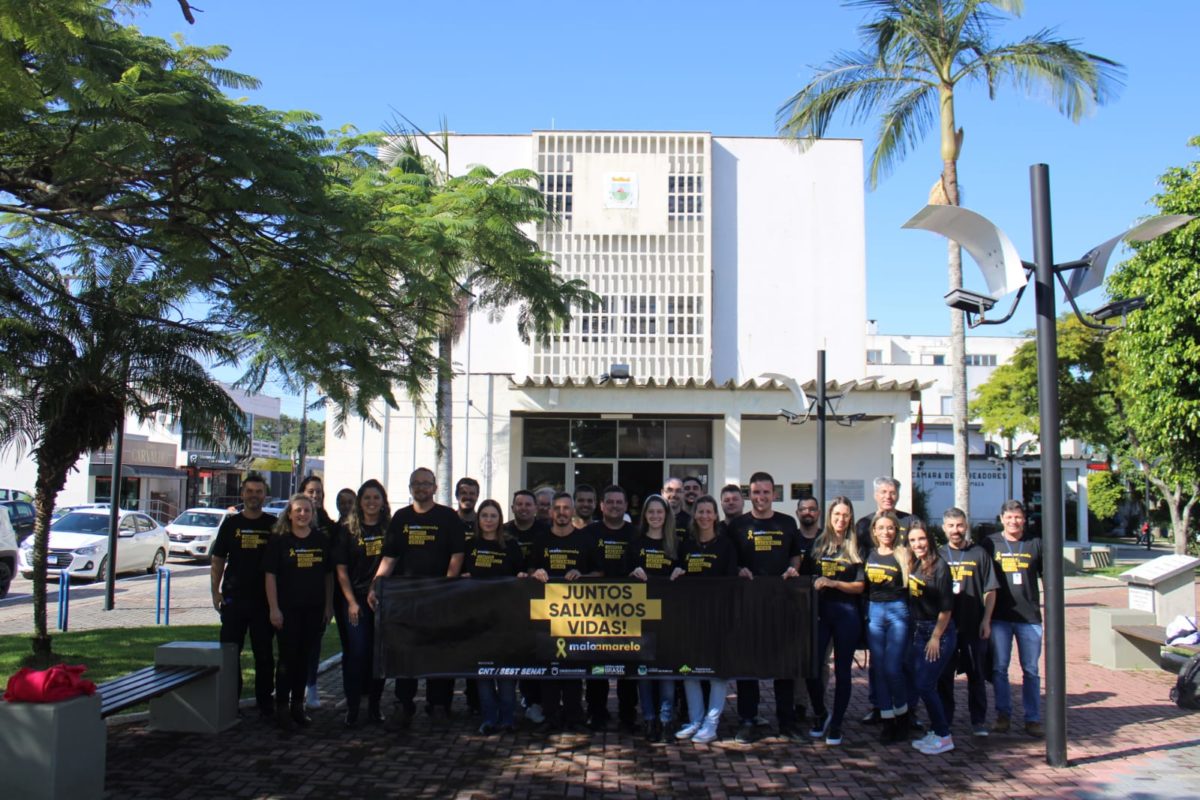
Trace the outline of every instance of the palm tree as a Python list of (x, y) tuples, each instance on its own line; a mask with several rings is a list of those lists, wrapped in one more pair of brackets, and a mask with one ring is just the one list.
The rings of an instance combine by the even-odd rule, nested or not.
[(38, 467), (35, 488), (36, 519), (33, 537), (34, 658), (49, 660), (52, 648), (46, 622), (46, 562), (50, 516), (69, 473), (84, 454), (106, 446), (129, 412), (144, 420), (166, 405), (180, 410), (191, 434), (218, 446), (246, 446), (245, 418), (229, 396), (209, 376), (198, 358), (214, 361), (231, 360), (237, 355), (222, 331), (205, 325), (179, 321), (177, 306), (183, 295), (175, 283), (156, 274), (132, 253), (108, 253), (102, 265), (88, 265), (78, 278), (65, 281), (44, 261), (38, 270), (28, 263), (21, 276), (10, 276), (0, 297), (0, 340), (8, 362), (0, 380), (0, 449), (30, 449)]
[(498, 175), (483, 165), (473, 165), (464, 175), (450, 176), (449, 139), (444, 122), (438, 138), (416, 129), (442, 156), (442, 164), (421, 153), (415, 136), (396, 132), (381, 149), (381, 161), (392, 166), (394, 179), (421, 189), (410, 210), (409, 257), (431, 283), (440, 287), (440, 323), (435, 333), (437, 345), (435, 408), (436, 474), (440, 501), (448, 503), (454, 482), (452, 458), (453, 349), (472, 311), (482, 310), (497, 314), (514, 305), (518, 307), (517, 328), (523, 342), (546, 336), (570, 320), (572, 307), (586, 307), (598, 300), (580, 279), (565, 281), (554, 271), (554, 263), (520, 227), (547, 219), (548, 215), (534, 170), (518, 169)]
[[(869, 183), (872, 189), (937, 123), (943, 171), (932, 192), (930, 202), (959, 205), (958, 163), (964, 134), (955, 117), (955, 90), (961, 83), (982, 82), (993, 99), (999, 84), (1010, 83), (1026, 91), (1049, 91), (1061, 112), (1077, 123), (1093, 106), (1105, 103), (1120, 85), (1123, 69), (1115, 61), (1078, 49), (1074, 41), (1059, 38), (1053, 29), (1044, 29), (1015, 43), (997, 44), (991, 40), (992, 29), (1007, 15), (1018, 16), (1023, 10), (1023, 0), (851, 0), (844, 5), (865, 8), (871, 17), (860, 29), (863, 50), (839, 53), (817, 70), (817, 74), (779, 109), (776, 122), (782, 135), (798, 139), (802, 145), (824, 134), (837, 111), (845, 109), (854, 124), (880, 114), (876, 145), (870, 160)], [(951, 310), (955, 503), (969, 514), (968, 444), (964, 314)], [(950, 289), (962, 287), (961, 250), (952, 240), (947, 250)]]

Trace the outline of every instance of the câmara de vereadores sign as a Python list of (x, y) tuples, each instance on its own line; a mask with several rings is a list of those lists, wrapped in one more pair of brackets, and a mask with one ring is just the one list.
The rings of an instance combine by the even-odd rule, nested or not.
[(627, 581), (594, 579), (543, 584), (530, 578), (490, 580), (389, 578), (379, 581), (375, 669), (377, 677), (473, 677), (482, 676), (565, 678), (592, 676), (668, 677), (709, 675), (725, 678), (805, 677), (814, 673), (815, 607), (810, 577), (791, 579), (760, 577), (753, 580), (733, 578)]

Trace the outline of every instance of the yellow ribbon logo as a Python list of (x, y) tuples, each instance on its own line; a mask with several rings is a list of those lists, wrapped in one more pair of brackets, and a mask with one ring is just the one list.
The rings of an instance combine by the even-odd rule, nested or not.
[(556, 658), (567, 658), (566, 641), (563, 637), (556, 640)]

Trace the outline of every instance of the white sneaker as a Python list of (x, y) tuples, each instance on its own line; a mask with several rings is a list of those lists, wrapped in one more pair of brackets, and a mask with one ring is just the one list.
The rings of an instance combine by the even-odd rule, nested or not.
[(542, 724), (545, 720), (545, 716), (540, 705), (535, 703), (530, 705), (525, 712), (525, 718), (534, 724)]
[(911, 742), (913, 748), (919, 751), (923, 751), (923, 748), (929, 745), (934, 740), (938, 738), (932, 730), (929, 730), (924, 736)]
[(711, 742), (717, 739), (717, 725), (715, 722), (710, 725), (707, 721), (692, 738), (691, 741), (694, 743), (703, 744)]
[(306, 702), (305, 704), (307, 709), (319, 709), (321, 704), (318, 689), (316, 683), (307, 687)]
[(686, 740), (691, 739), (699, 732), (702, 727), (700, 723), (689, 723), (675, 733), (675, 738), (679, 740)]
[(923, 753), (927, 755), (934, 755), (948, 752), (955, 749), (955, 745), (951, 736), (941, 737), (934, 735), (930, 741), (924, 746), (918, 749)]

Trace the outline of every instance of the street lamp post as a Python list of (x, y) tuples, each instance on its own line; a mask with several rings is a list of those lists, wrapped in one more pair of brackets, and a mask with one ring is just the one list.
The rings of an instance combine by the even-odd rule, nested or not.
[[(1007, 322), (1014, 315), (1030, 275), (1034, 277), (1041, 461), (1043, 546), (1044, 632), (1046, 671), (1046, 761), (1052, 766), (1067, 766), (1065, 628), (1063, 558), (1063, 499), (1061, 465), (1057, 341), (1054, 289), (1055, 280), (1064, 290), (1066, 299), (1082, 324), (1095, 329), (1112, 330), (1101, 321), (1117, 316), (1124, 316), (1144, 304), (1142, 297), (1115, 301), (1092, 313), (1092, 322), (1080, 311), (1075, 298), (1101, 285), (1109, 257), (1122, 240), (1148, 241), (1192, 220), (1190, 215), (1154, 217), (1090, 250), (1083, 258), (1055, 266), (1053, 259), (1048, 167), (1037, 163), (1030, 168), (1031, 206), (1035, 262), (1022, 262), (1008, 237), (992, 223), (974, 212), (954, 206), (928, 206), (903, 225), (937, 232), (961, 244), (979, 265), (992, 293), (986, 295), (959, 288), (946, 296), (947, 305), (965, 311), (970, 327)], [(1015, 289), (1016, 294), (1008, 314), (998, 320), (984, 319), (998, 298)], [(1062, 275), (1073, 272), (1068, 282)]]

